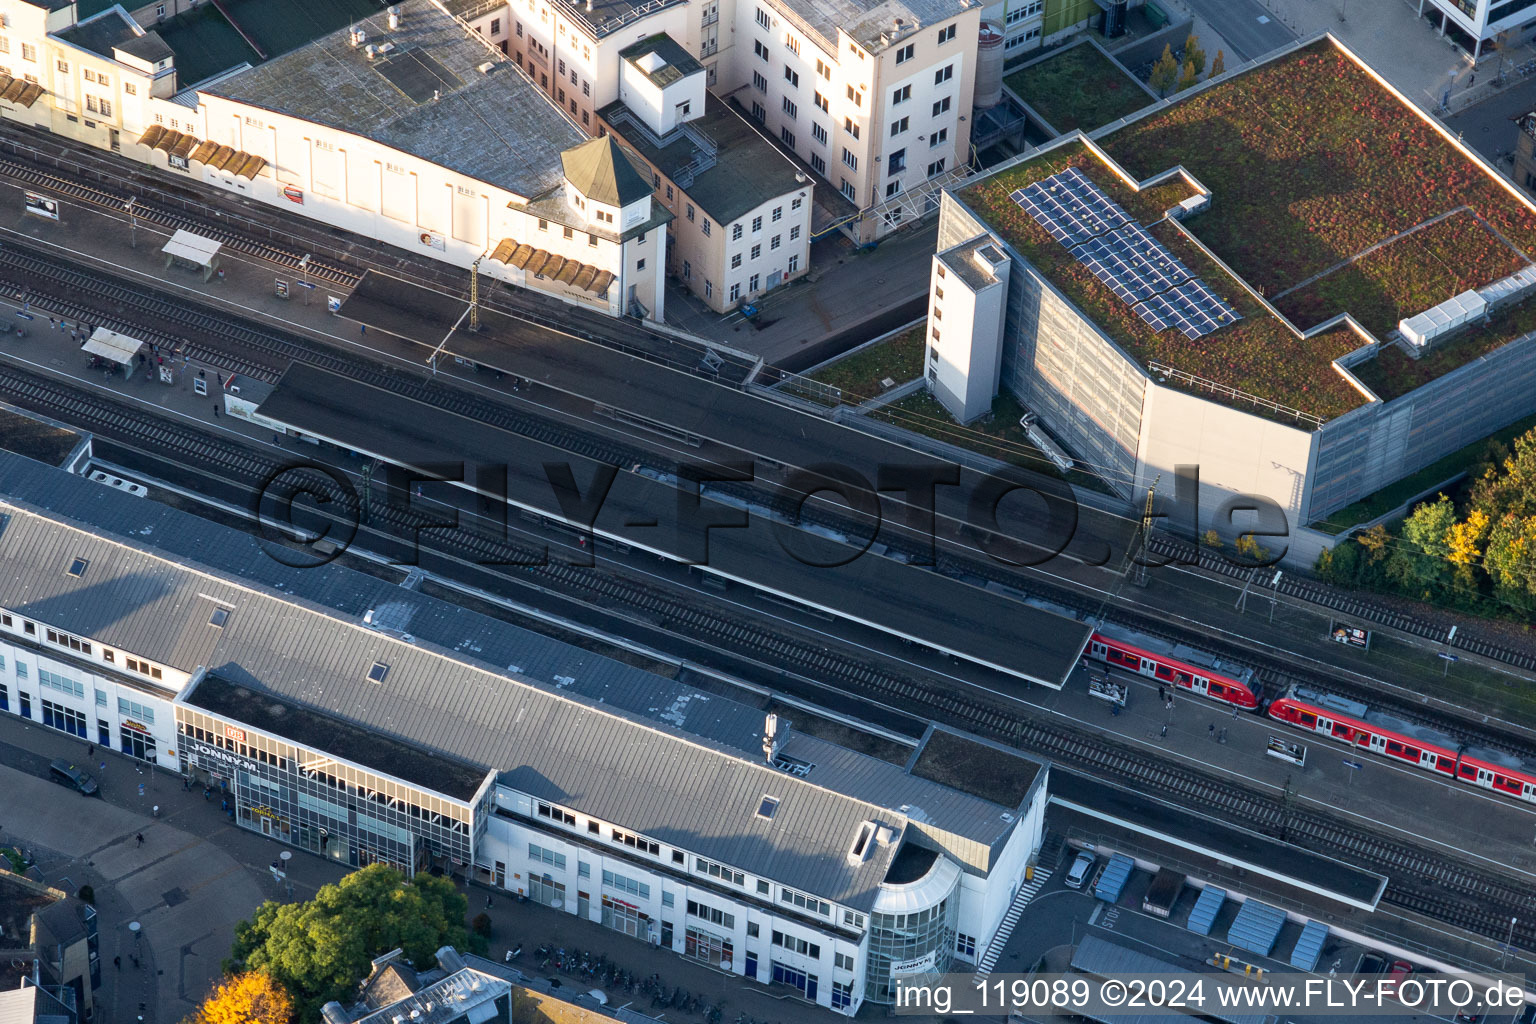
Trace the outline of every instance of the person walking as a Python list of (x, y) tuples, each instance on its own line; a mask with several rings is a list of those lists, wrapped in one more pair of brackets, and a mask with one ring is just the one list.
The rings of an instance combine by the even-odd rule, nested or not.
[(114, 956), (113, 961), (115, 968), (120, 970), (121, 964), (121, 956)]
[(136, 836), (136, 846), (142, 847), (144, 841), (144, 837), (142, 833), (138, 833)]
[(1159, 685), (1159, 698), (1160, 702), (1166, 702), (1166, 691), (1164, 686)]
[(88, 742), (87, 749), (87, 756), (88, 758), (94, 755), (94, 744)]

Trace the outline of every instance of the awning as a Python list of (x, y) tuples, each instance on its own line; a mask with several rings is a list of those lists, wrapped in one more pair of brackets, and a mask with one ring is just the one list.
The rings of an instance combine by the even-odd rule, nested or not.
[(491, 253), (489, 259), (524, 271), (530, 275), (548, 277), (599, 296), (604, 296), (615, 277), (612, 273), (584, 263), (545, 251), (509, 238), (501, 240)]
[(22, 78), (14, 78), (8, 74), (0, 73), (0, 99), (18, 104), (29, 108), (42, 94), (44, 90), (39, 84), (28, 81)]
[(237, 176), (252, 178), (267, 164), (265, 158), (237, 150), (230, 146), (214, 143), (210, 141), (203, 141), (191, 152), (189, 159)]
[(182, 259), (202, 267), (210, 267), (223, 244), (215, 240), (181, 229), (175, 232), (169, 242), (163, 247), (162, 252), (169, 256)]
[(82, 346), (83, 352), (120, 364), (130, 364), (144, 344), (142, 341), (98, 326)]
[(193, 135), (165, 129), (163, 125), (153, 125), (139, 138), (139, 144), (182, 157), (189, 157), (195, 147), (200, 143)]

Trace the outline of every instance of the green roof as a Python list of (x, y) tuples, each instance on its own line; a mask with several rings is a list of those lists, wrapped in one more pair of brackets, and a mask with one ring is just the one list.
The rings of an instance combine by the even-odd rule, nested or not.
[(577, 191), (590, 200), (618, 207), (622, 207), (653, 194), (653, 183), (637, 170), (611, 135), (591, 140), (563, 152), (561, 156), (565, 177)]

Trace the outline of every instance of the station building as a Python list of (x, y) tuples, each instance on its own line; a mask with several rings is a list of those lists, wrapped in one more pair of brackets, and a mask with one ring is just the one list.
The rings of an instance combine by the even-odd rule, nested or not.
[[(1088, 136), (1075, 132), (945, 194), (929, 293), (927, 380), (934, 396), (963, 423), (987, 413), (1000, 389), (1013, 395), (1051, 436), (1125, 498), (1172, 494), (1178, 466), (1198, 466), (1200, 530), (1215, 528), (1227, 539), (1249, 525), (1247, 495), (1269, 500), (1288, 517), (1290, 557), (1307, 565), (1333, 540), (1310, 525), (1536, 410), (1536, 335), (1529, 308), (1536, 275), (1525, 248), (1536, 235), (1536, 204), (1330, 36), (1296, 46)], [(1041, 182), (1073, 208), (1073, 170), (1146, 237), (1127, 250), (1107, 224), (1046, 225), (1029, 212), (1026, 190)], [(1193, 278), (1239, 316), (1220, 324), (1132, 300)], [(1255, 136), (1247, 126), (1303, 101), (1316, 131), (1306, 137)], [(1311, 152), (1340, 138), (1365, 140), (1348, 151)]]
[(593, 142), (494, 46), (432, 0), (406, 0), (256, 64), (241, 63), (185, 87), (178, 81), (177, 55), (157, 30), (147, 30), (117, 5), (76, 22), (76, 6), (2, 0), (0, 42), (14, 63), (0, 80), (0, 114), (88, 143), (312, 219), (428, 255), (505, 281), (614, 314), (663, 319), (667, 208), (654, 204), (629, 155), (613, 142)]
[(248, 536), (15, 456), (0, 455), (1, 710), (229, 789), (237, 825), (347, 865), (389, 862), (405, 872), (443, 867), (852, 1015), (865, 1002), (890, 1003), (895, 976), (938, 972), (980, 959), (999, 927), (1042, 838), (1047, 766), (998, 747), (932, 728), (903, 765), (851, 751), (744, 704), (672, 681), (346, 568), (292, 569), (273, 560)]

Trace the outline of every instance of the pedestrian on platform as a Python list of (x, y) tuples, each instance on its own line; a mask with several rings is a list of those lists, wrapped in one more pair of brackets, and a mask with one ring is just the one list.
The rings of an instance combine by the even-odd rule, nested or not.
[(94, 744), (88, 742), (87, 749), (87, 756), (88, 758), (94, 755)]
[(1166, 699), (1166, 694), (1165, 687), (1159, 684), (1159, 698), (1160, 702), (1165, 702), (1167, 698)]
[(143, 834), (139, 832), (136, 836), (136, 846), (142, 847), (144, 840)]
[(114, 967), (120, 970), (121, 964), (121, 960), (120, 956), (114, 956), (113, 963), (114, 961)]
[(214, 414), (216, 418), (220, 418), (221, 413), (219, 405), (216, 402), (213, 407)]
[(1210, 723), (1208, 726), (1208, 733), (1214, 736), (1215, 730), (1214, 723)]

